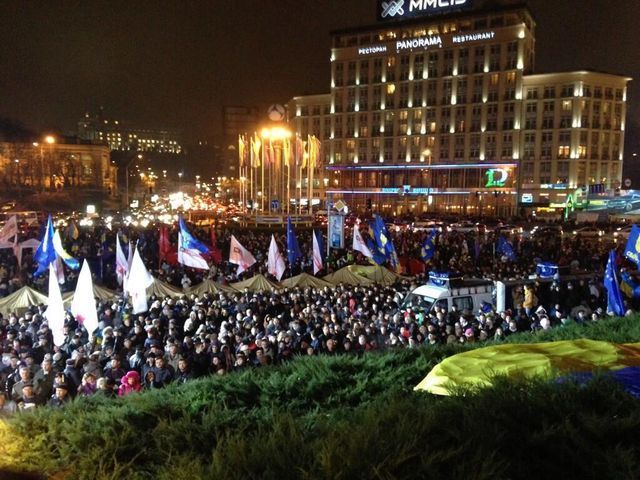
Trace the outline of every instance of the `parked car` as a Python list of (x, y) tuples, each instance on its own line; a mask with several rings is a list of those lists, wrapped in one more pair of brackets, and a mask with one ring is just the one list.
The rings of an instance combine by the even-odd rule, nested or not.
[(577, 237), (588, 238), (598, 238), (604, 236), (604, 231), (596, 227), (590, 226), (586, 226), (573, 231), (573, 235)]
[(621, 227), (617, 228), (613, 233), (613, 238), (616, 239), (628, 239), (632, 229), (632, 225), (628, 225), (630, 226)]
[(447, 229), (449, 232), (468, 233), (473, 233), (478, 234), (479, 230), (478, 226), (474, 223), (470, 222), (461, 222), (457, 223), (454, 223), (448, 226)]
[(553, 225), (541, 225), (534, 227), (531, 231), (531, 235), (540, 237), (541, 236), (546, 236), (563, 235), (563, 229), (561, 225), (551, 224)]
[(496, 227), (495, 232), (497, 236), (506, 234), (511, 235), (518, 235), (522, 234), (523, 230), (523, 228), (518, 226), (512, 225), (503, 225)]

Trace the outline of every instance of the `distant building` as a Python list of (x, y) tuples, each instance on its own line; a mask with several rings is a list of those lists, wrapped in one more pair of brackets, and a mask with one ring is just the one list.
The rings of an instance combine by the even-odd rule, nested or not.
[(289, 121), (298, 135), (317, 135), (322, 141), (328, 199), (344, 198), (351, 209), (372, 208), (379, 211), (419, 214), (432, 211), (484, 215), (510, 215), (531, 208), (562, 208), (572, 194), (596, 184), (609, 191), (621, 186), (628, 77), (590, 71), (534, 74), (535, 21), (527, 6), (510, 2), (475, 1), (465, 0), (446, 10), (452, 3), (419, 2), (378, 2), (380, 24), (332, 32), (330, 94), (295, 97), (288, 103)]
[(110, 161), (110, 151), (107, 146), (82, 143), (73, 143), (69, 140), (55, 139), (54, 143), (39, 142), (23, 143), (0, 142), (0, 184), (6, 189), (16, 188), (34, 191), (62, 191), (70, 189), (86, 190), (113, 196), (117, 194), (117, 169)]
[(95, 143), (106, 144), (113, 151), (129, 151), (152, 152), (166, 154), (183, 154), (184, 150), (181, 135), (178, 131), (165, 129), (156, 129), (138, 128), (129, 126), (118, 120), (107, 118), (101, 110), (98, 114), (93, 115), (86, 113), (83, 119), (78, 122), (78, 136), (82, 139)]

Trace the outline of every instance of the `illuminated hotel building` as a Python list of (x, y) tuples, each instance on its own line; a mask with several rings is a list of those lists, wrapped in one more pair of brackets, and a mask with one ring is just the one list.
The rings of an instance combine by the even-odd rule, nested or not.
[[(553, 206), (584, 185), (603, 183), (608, 188), (618, 187), (621, 176), (627, 77), (593, 72), (572, 72), (534, 75), (535, 22), (526, 5), (513, 5), (483, 10), (480, 0), (476, 0), (476, 9), (332, 32), (330, 94), (296, 97), (289, 104), (289, 120), (300, 135), (314, 134), (323, 140), (327, 199), (344, 199), (351, 209), (361, 210), (370, 206), (374, 210), (399, 213), (443, 212), (508, 216), (528, 207)], [(383, 9), (395, 8), (404, 3), (404, 10), (432, 2), (381, 2)], [(472, 0), (457, 0), (469, 6)]]

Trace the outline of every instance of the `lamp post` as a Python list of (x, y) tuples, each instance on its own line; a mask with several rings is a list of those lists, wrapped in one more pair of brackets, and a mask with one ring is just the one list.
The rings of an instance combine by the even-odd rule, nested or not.
[(128, 209), (130, 205), (129, 196), (129, 168), (131, 165), (135, 160), (142, 160), (143, 157), (142, 154), (138, 154), (131, 158), (130, 160), (127, 164), (125, 168), (125, 177), (126, 175), (125, 184), (125, 195), (126, 205), (127, 209)]

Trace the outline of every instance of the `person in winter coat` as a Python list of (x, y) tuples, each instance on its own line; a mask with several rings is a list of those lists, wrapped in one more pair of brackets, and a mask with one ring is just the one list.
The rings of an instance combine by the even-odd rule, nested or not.
[(141, 391), (140, 377), (137, 371), (131, 371), (127, 372), (121, 379), (121, 384), (118, 391), (118, 396), (125, 396), (131, 393), (137, 392)]

